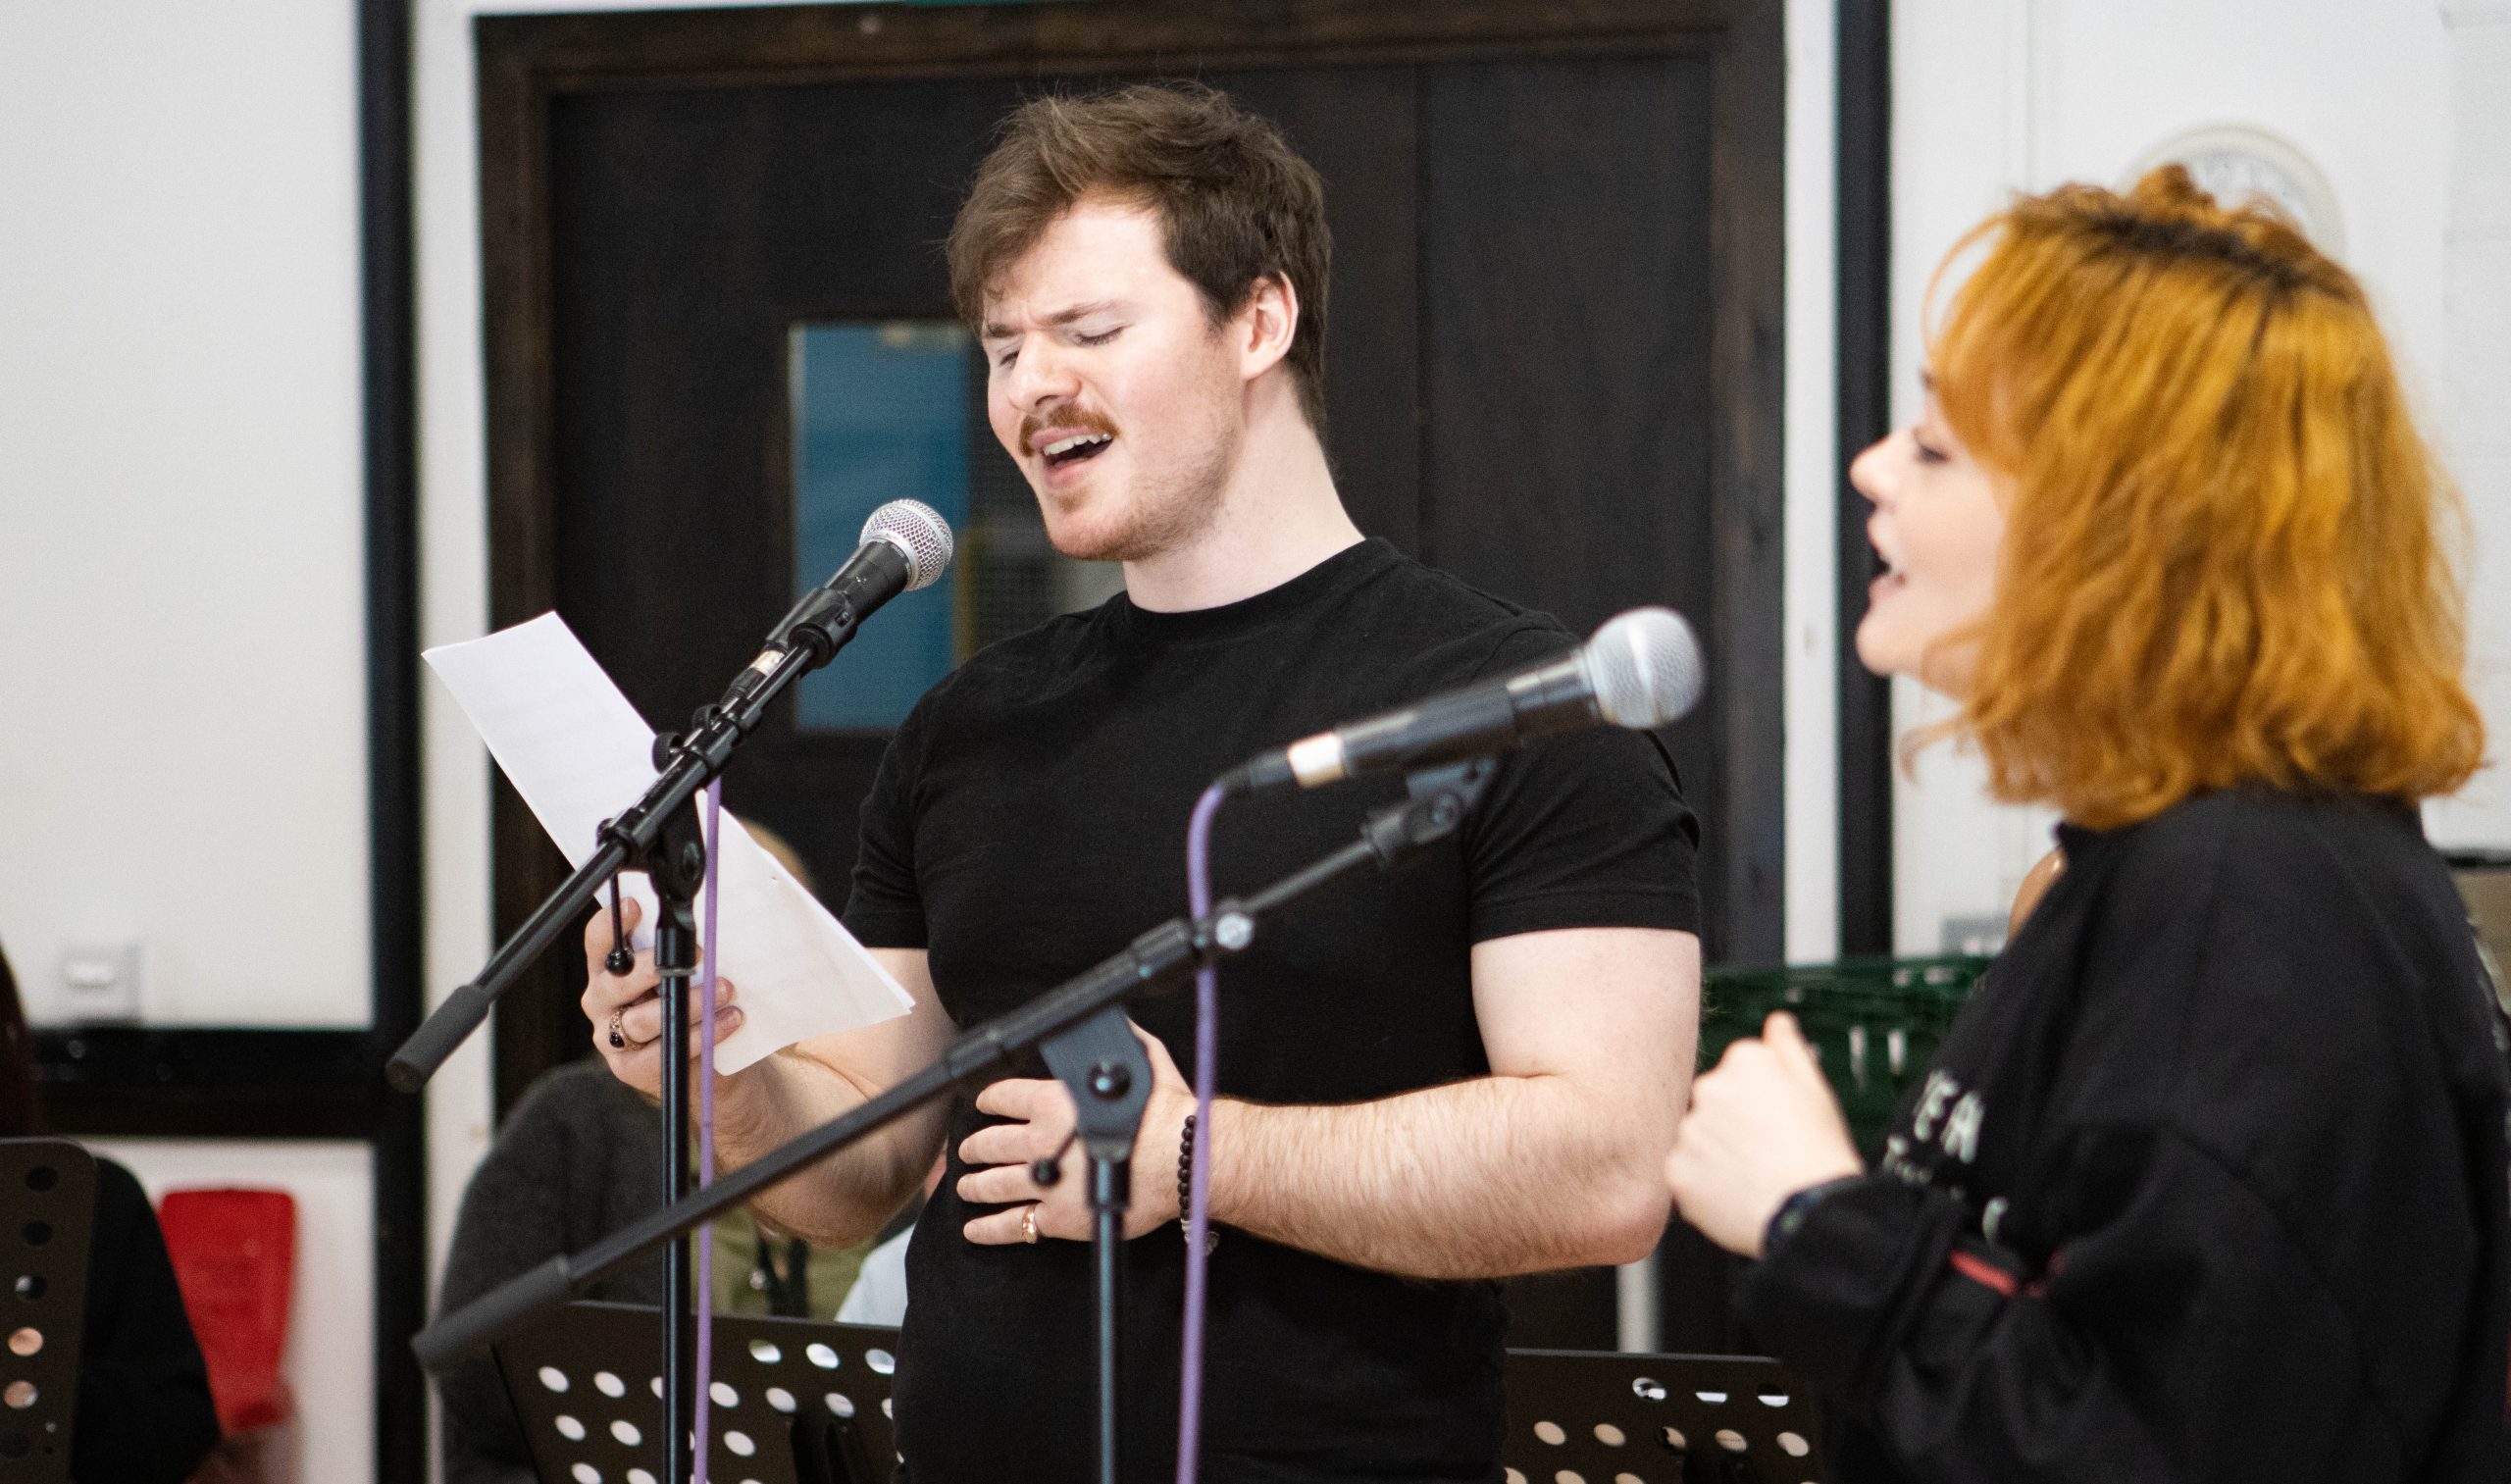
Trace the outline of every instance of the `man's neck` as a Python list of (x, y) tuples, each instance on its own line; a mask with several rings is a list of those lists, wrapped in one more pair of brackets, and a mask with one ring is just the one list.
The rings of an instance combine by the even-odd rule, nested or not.
[(1280, 399), (1251, 418), (1246, 440), (1219, 498), (1213, 519), (1189, 541), (1155, 556), (1123, 565), (1129, 599), (1143, 609), (1170, 612), (1215, 607), (1250, 597), (1284, 584), (1363, 538), (1342, 506), (1321, 445), (1284, 388), (1271, 388)]

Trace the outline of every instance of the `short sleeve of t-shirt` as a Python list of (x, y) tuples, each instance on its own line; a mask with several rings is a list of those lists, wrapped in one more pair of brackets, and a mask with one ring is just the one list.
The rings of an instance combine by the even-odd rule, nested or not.
[[(1578, 927), (1628, 926), (1699, 932), (1701, 913), (1696, 869), (1698, 821), (1683, 799), (1671, 759), (1654, 735), (1601, 726), (1549, 741), (1506, 758), (1462, 839), (1471, 886), (1470, 932), (1475, 943), (1534, 931)], [(1505, 674), (1558, 653), (1574, 641), (1555, 631), (1530, 625), (1511, 633), (1482, 669), (1483, 676)]]
[(861, 806), (858, 852), (844, 919), (847, 931), (870, 947), (927, 948), (927, 920), (915, 871), (913, 795), (930, 723), (930, 713), (941, 691), (937, 689), (918, 702), (886, 747), (875, 780)]

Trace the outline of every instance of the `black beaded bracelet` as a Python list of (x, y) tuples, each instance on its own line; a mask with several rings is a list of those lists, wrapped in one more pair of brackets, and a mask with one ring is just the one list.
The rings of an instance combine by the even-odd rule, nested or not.
[[(1191, 1203), (1193, 1154), (1196, 1115), (1190, 1112), (1183, 1121), (1178, 1171), (1178, 1194), (1181, 1236), (1191, 1241)], [(1209, 1254), (1218, 1245), (1219, 1233), (1206, 1224), (1204, 1251)]]

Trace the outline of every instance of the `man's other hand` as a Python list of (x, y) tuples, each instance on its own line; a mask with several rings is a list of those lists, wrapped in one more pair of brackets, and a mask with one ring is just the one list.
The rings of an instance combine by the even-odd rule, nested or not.
[[(1078, 1145), (1062, 1149), (1075, 1124), (1074, 1106), (1065, 1087), (1051, 1079), (1006, 1079), (988, 1086), (976, 1100), (977, 1110), (1012, 1120), (974, 1132), (960, 1147), (961, 1157), (971, 1168), (955, 1187), (964, 1202), (1003, 1207), (972, 1219), (963, 1227), (968, 1240), (985, 1246), (1027, 1242), (1032, 1205), (1037, 1238), (1087, 1241), (1091, 1235), (1086, 1155)], [(1160, 1041), (1134, 1027), (1153, 1067), (1153, 1085), (1130, 1161), (1130, 1197), (1123, 1227), (1126, 1238), (1140, 1237), (1179, 1217), (1177, 1160), (1185, 1120), (1194, 1107), (1194, 1095)], [(1053, 1156), (1062, 1150), (1058, 1180), (1044, 1188), (1032, 1178), (1030, 1162)]]

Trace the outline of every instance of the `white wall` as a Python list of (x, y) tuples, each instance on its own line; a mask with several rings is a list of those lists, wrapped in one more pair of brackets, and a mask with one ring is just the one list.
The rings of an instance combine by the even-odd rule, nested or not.
[(1838, 950), (1838, 843), (1836, 548), (1838, 486), (1842, 464), (1836, 415), (1836, 8), (1833, 0), (1788, 0), (1787, 36), (1784, 528), (1784, 729), (1786, 955), (1792, 962), (1826, 960)]
[[(2502, 348), (2511, 333), (2511, 253), (2502, 181), (2511, 169), (2504, 118), (2511, 105), (2501, 0), (2456, 4), (2455, 31), (2434, 0), (1918, 0), (1894, 8), (1894, 378), (1899, 414), (1912, 412), (1921, 348), (1917, 314), (1926, 278), (1957, 235), (2020, 189), (2044, 189), (2067, 179), (2120, 182), (2141, 155), (2182, 128), (2223, 122), (2261, 126), (2296, 143), (2331, 179), (2345, 224), (2348, 262), (2369, 286), (2422, 411), (2474, 496), (2478, 576), (2511, 574), (2511, 442)], [(1934, 951), (1947, 916), (2002, 914), (2024, 870), (2047, 844), (2047, 814), (1986, 803), (1975, 761), (1939, 747), (1896, 790), (1897, 939), (1904, 951)], [(2511, 736), (2511, 617), (2499, 593), (2480, 593), (2477, 677), (2496, 736)], [(2464, 798), (2432, 807), (2434, 836), (2446, 843), (2511, 844), (2511, 793), (2491, 771)], [(1895, 718), (1905, 726), (1944, 714), (1944, 703), (1898, 682)], [(2490, 139), (2489, 160), (2467, 152)]]
[[(35, 1017), (58, 1009), (58, 961), (65, 942), (125, 939), (143, 946), (142, 1013), (152, 1023), (356, 1027), (368, 1022), (370, 999), (354, 9), (334, 0), (83, 0), (77, 4), (0, 3), (0, 773), (12, 786), (0, 822), (0, 931)], [(363, 1145), (103, 1141), (150, 1185), (242, 1183), (289, 1188), (300, 1203), (302, 1239), (289, 1369), (303, 1414), (304, 1479), (346, 1484), (371, 1477), (371, 1180)]]
[(144, 947), (144, 1014), (154, 1022), (358, 1026), (369, 1008), (354, 79), (350, 8), (317, 0), (234, 0), (215, 6), (93, 0), (0, 6), (0, 773), (12, 783), (0, 851), (0, 932), (36, 1017), (55, 1007), (59, 952), (71, 939), (134, 939)]
[[(2441, 280), (2441, 426), (2479, 535), (2471, 596), (2472, 670), (2492, 733), (2491, 756), (2511, 759), (2511, 0), (2444, 0), (2447, 32), (2449, 175)], [(2428, 815), (2436, 837), (2450, 843), (2511, 849), (2511, 777), (2498, 765), (2480, 777), (2458, 805), (2436, 806)]]

